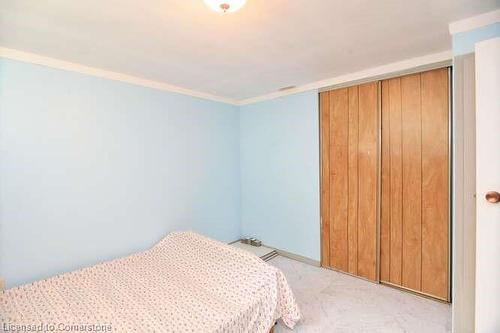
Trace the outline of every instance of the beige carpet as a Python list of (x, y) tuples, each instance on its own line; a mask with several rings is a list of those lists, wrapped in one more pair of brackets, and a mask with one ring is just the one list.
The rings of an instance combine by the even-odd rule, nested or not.
[(275, 329), (275, 333), (288, 332), (302, 333), (317, 332), (333, 333), (338, 332), (379, 332), (383, 333), (402, 332), (428, 333), (451, 332), (451, 305), (418, 296), (389, 287), (373, 283), (330, 270), (309, 265), (279, 256), (268, 262), (283, 271), (293, 290), (303, 315), (303, 319), (293, 331), (286, 329), (280, 322)]

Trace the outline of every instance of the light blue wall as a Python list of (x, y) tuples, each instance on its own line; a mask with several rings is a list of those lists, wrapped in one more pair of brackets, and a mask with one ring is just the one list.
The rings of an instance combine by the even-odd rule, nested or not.
[(268, 245), (316, 260), (320, 260), (319, 169), (319, 136), (318, 113), (318, 92), (311, 91), (241, 107), (240, 112), (240, 123), (241, 139), (240, 144), (241, 164), (241, 212), (242, 234), (246, 236), (256, 236)]
[(240, 235), (239, 142), (239, 117), (237, 107), (190, 97), (0, 58), (0, 275), (12, 286), (46, 277), (147, 248), (170, 231), (180, 229), (192, 229), (224, 241), (236, 240)]
[(233, 106), (21, 62), (0, 58), (0, 274), (10, 287), (146, 249), (172, 230), (192, 229), (223, 241), (231, 241), (242, 235), (257, 236), (269, 245), (316, 260), (320, 259), (319, 220), (319, 156), (318, 93), (313, 91), (237, 108)]
[(458, 33), (453, 35), (453, 52), (455, 56), (474, 52), (474, 47), (477, 42), (489, 39), (500, 36), (500, 22), (494, 24), (488, 25), (474, 30)]

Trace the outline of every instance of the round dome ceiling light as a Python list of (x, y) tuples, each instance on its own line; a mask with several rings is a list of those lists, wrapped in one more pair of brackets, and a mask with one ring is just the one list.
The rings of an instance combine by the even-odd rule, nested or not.
[(238, 10), (244, 6), (246, 2), (246, 0), (204, 0), (205, 4), (213, 10), (219, 12), (234, 12)]

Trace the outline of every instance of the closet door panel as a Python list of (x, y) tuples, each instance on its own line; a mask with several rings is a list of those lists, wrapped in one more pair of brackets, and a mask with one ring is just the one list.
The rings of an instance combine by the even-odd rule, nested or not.
[(357, 86), (348, 88), (349, 94), (349, 109), (348, 132), (348, 170), (349, 174), (348, 181), (348, 272), (355, 275), (358, 273), (358, 187), (358, 128), (359, 90)]
[(378, 101), (378, 82), (364, 84), (359, 86), (359, 132), (358, 155), (358, 180), (359, 184), (358, 223), (358, 275), (365, 277), (372, 280), (377, 280), (377, 190), (378, 168)]
[(421, 255), (422, 251), (421, 244), (421, 159), (422, 155), (421, 144), (422, 137), (421, 118), (421, 89), (420, 74), (401, 77), (402, 131), (402, 196), (403, 200), (402, 205), (402, 224), (403, 228), (402, 233), (402, 286), (419, 291), (421, 287)]
[(378, 83), (371, 83), (358, 86), (338, 89), (325, 93), (321, 93), (320, 101), (321, 113), (321, 145), (322, 159), (321, 163), (322, 227), (324, 231), (329, 222), (329, 231), (322, 234), (322, 242), (328, 241), (329, 245), (322, 245), (322, 252), (328, 251), (328, 261), (323, 254), (322, 265), (377, 281), (377, 209), (378, 153), (378, 125), (379, 110)]
[(426, 293), (446, 299), (448, 298), (449, 282), (449, 103), (448, 69), (440, 69), (422, 74), (422, 177), (423, 199), (422, 234), (422, 291)]
[(321, 222), (322, 220), (321, 229), (321, 264), (324, 266), (329, 266), (330, 264), (329, 256), (330, 252), (330, 202), (330, 190), (329, 181), (330, 177), (329, 162), (328, 155), (329, 157), (329, 130), (330, 126), (329, 115), (330, 111), (329, 104), (329, 92), (322, 92), (320, 95), (320, 122), (321, 144)]
[(381, 217), (380, 250), (381, 262), (380, 271), (381, 281), (397, 285), (445, 300), (449, 300), (449, 162), (449, 96), (448, 69), (440, 69), (382, 81), (382, 124)]
[(348, 100), (348, 89), (339, 89), (330, 92), (330, 157), (329, 161), (330, 165), (330, 193), (331, 203), (330, 210), (331, 214), (330, 237), (330, 263), (332, 267), (344, 271), (348, 271), (348, 257), (347, 234), (348, 228), (347, 224), (348, 202), (348, 162), (348, 109), (349, 105)]

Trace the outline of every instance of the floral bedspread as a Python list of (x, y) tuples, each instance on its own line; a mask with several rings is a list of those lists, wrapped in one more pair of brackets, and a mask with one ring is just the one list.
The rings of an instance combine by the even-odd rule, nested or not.
[(27, 329), (44, 331), (157, 332), (237, 332), (268, 333), (276, 320), (280, 319), (291, 329), (300, 318), (300, 313), (292, 292), (282, 272), (254, 255), (192, 232), (175, 232), (170, 234), (149, 250), (126, 257), (107, 262), (33, 283), (9, 289), (0, 294), (0, 331), (28, 331)]

